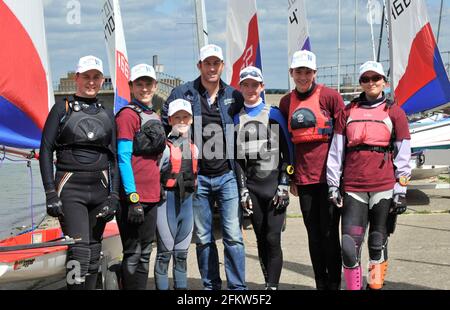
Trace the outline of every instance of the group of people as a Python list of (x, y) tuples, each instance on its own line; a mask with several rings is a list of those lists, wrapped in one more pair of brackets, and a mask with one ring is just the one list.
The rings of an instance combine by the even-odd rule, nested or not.
[[(96, 98), (104, 80), (101, 60), (93, 56), (81, 57), (75, 75), (76, 95), (56, 104), (50, 112), (42, 136), (40, 165), (46, 196), (48, 214), (59, 219), (63, 232), (78, 241), (68, 249), (68, 260), (78, 261), (80, 269), (76, 277), (67, 281), (68, 289), (94, 289), (99, 268), (102, 236), (106, 223), (116, 217), (123, 246), (121, 286), (125, 289), (146, 289), (149, 272), (149, 263), (153, 242), (157, 244), (154, 278), (157, 290), (169, 290), (168, 265), (173, 256), (173, 289), (188, 290), (187, 271), (188, 249), (192, 239), (195, 243), (198, 266), (204, 290), (222, 290), (218, 253), (214, 232), (214, 213), (218, 211), (224, 248), (224, 264), (228, 290), (246, 290), (245, 269), (245, 250), (242, 229), (243, 215), (249, 216), (256, 236), (259, 260), (267, 291), (278, 289), (283, 263), (281, 237), (291, 194), (298, 197), (308, 236), (309, 248), (317, 290), (340, 290), (342, 267), (347, 289), (363, 289), (361, 250), (367, 228), (370, 261), (367, 282), (370, 289), (382, 289), (387, 268), (387, 241), (395, 223), (395, 216), (406, 211), (406, 188), (410, 175), (410, 138), (406, 116), (398, 106), (386, 98), (384, 91), (387, 79), (381, 64), (369, 60), (360, 69), (361, 96), (346, 106), (336, 91), (316, 82), (316, 55), (304, 49), (295, 53), (289, 70), (296, 88), (281, 99), (279, 107), (271, 106), (264, 101), (264, 78), (260, 69), (252, 66), (241, 68), (238, 91), (222, 81), (224, 58), (221, 47), (211, 44), (201, 48), (198, 64), (199, 78), (174, 89), (158, 115), (151, 104), (158, 84), (153, 66), (140, 64), (131, 68), (129, 85), (133, 100), (115, 115)], [(56, 151), (56, 174), (53, 169), (53, 152)], [(342, 222), (341, 239), (338, 231)]]

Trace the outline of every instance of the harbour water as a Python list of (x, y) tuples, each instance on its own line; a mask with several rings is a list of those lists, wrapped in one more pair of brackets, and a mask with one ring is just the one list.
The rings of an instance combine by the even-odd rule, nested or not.
[[(15, 162), (5, 160), (0, 162), (0, 240), (13, 234), (17, 234), (19, 230), (32, 225), (32, 212), (33, 214), (33, 221), (35, 225), (41, 221), (45, 214), (45, 196), (40, 175), (38, 162), (35, 160), (31, 161), (31, 173), (25, 161)], [(33, 207), (31, 211), (31, 203)]]

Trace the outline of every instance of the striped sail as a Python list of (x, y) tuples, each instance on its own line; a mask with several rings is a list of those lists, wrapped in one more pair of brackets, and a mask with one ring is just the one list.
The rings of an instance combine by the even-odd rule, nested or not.
[(22, 148), (39, 148), (42, 132), (48, 113), (54, 103), (54, 99), (49, 67), (44, 22), (43, 5), (41, 0), (1, 0), (0, 5), (0, 38), (1, 42), (0, 55), (0, 145)]
[(404, 1), (389, 0), (390, 10), (389, 18), (390, 30), (392, 39), (390, 44), (392, 77), (393, 87), (398, 104), (409, 114), (420, 112), (434, 108), (450, 102), (450, 85), (431, 27), (427, 14), (426, 4), (424, 0)]
[(261, 48), (259, 38), (258, 24), (256, 0), (229, 0), (227, 9), (226, 54), (226, 74), (228, 83), (235, 88), (239, 88), (239, 74), (242, 69), (248, 66), (254, 66), (262, 69)]
[(107, 50), (110, 72), (115, 93), (114, 102), (114, 112), (117, 113), (123, 106), (127, 105), (130, 100), (130, 92), (128, 83), (130, 75), (130, 70), (127, 53), (123, 27), (119, 3), (119, 0), (106, 0), (103, 5), (101, 13), (103, 21), (104, 31), (104, 36)]

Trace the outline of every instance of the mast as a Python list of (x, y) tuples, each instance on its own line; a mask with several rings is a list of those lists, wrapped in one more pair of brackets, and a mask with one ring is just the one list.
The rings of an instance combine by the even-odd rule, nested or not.
[(206, 13), (204, 0), (194, 0), (195, 4), (195, 5), (197, 32), (198, 51), (200, 52), (200, 49), (204, 46), (208, 44), (208, 38), (207, 21), (205, 11)]
[(341, 52), (341, 0), (339, 0), (338, 3), (338, 37), (337, 48), (338, 58), (337, 77), (337, 90), (340, 94), (340, 80), (341, 72), (340, 68)]
[(380, 60), (381, 47), (384, 27), (385, 11), (385, 4), (383, 4), (382, 20), (381, 21), (380, 33), (378, 47), (378, 51), (376, 61), (379, 62)]
[(358, 8), (358, 0), (355, 0), (355, 8), (354, 33), (354, 77), (356, 80), (357, 74), (357, 26)]
[(395, 99), (395, 93), (396, 85), (394, 85), (394, 76), (393, 55), (393, 45), (392, 22), (391, 1), (392, 0), (387, 0), (387, 7), (386, 5), (387, 10), (386, 11), (388, 16), (387, 17), (388, 36), (389, 52), (389, 61), (390, 67), (389, 71), (390, 73), (388, 76), (389, 81), (391, 90), (391, 98), (390, 98), (393, 102)]
[(373, 59), (374, 61), (376, 60), (375, 45), (374, 32), (373, 27), (374, 19), (373, 21), (372, 10), (372, 1), (370, 0), (368, 1), (369, 17), (370, 26), (372, 42)]
[(440, 11), (438, 26), (437, 36), (437, 40), (436, 44), (438, 45), (439, 41), (440, 31), (442, 16), (443, 6), (443, 0), (441, 0)]

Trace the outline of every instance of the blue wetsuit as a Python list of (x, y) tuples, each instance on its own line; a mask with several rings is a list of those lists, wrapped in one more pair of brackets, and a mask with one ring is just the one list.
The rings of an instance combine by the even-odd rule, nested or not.
[[(174, 259), (173, 266), (174, 289), (187, 289), (187, 261), (188, 249), (191, 242), (193, 229), (193, 195), (195, 187), (188, 186), (181, 191), (178, 183), (174, 189), (169, 189), (165, 188), (166, 201), (157, 207), (157, 254), (154, 271), (156, 288), (159, 290), (169, 290), (168, 269), (169, 263), (172, 255)], [(170, 160), (171, 152), (169, 146), (167, 146), (161, 159), (160, 166), (162, 176), (170, 171)], [(189, 140), (184, 138), (170, 136), (169, 139), (175, 146), (182, 148), (183, 159), (186, 157), (183, 151), (186, 147), (189, 148)]]

